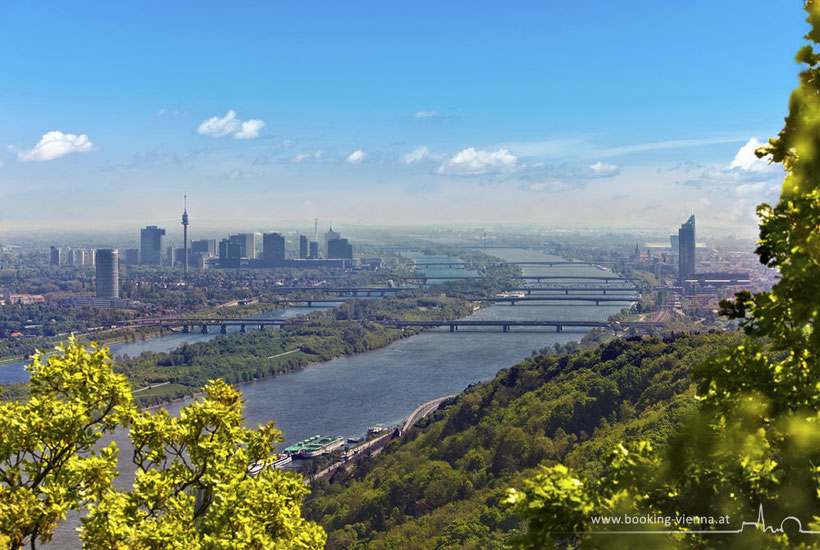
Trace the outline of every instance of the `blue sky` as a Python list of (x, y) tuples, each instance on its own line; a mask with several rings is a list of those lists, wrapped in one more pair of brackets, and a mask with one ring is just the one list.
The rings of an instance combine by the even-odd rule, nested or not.
[(695, 209), (701, 225), (749, 230), (755, 203), (775, 197), (780, 171), (751, 161), (749, 140), (765, 141), (779, 130), (798, 69), (792, 60), (807, 28), (799, 1), (590, 2), (293, 2), (289, 3), (159, 2), (3, 2), (0, 13), (0, 231), (23, 229), (44, 217), (55, 228), (176, 222), (182, 193), (190, 196), (192, 218), (210, 226), (244, 224), (262, 229), (309, 222), (314, 217), (352, 222), (554, 223), (675, 224)]

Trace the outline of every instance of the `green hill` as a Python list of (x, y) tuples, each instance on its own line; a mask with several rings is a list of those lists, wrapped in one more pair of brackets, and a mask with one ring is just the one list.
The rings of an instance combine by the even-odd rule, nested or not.
[(524, 526), (503, 502), (508, 488), (535, 474), (537, 466), (559, 462), (593, 476), (601, 470), (600, 457), (620, 442), (642, 439), (661, 447), (684, 418), (695, 410), (694, 389), (689, 370), (720, 349), (741, 340), (738, 333), (717, 332), (656, 339), (613, 341), (594, 350), (572, 354), (540, 354), (499, 372), (495, 379), (472, 387), (448, 402), (401, 439), (388, 446), (382, 454), (357, 467), (351, 474), (339, 473), (329, 482), (318, 483), (304, 508), (307, 517), (320, 523), (329, 532), (328, 548), (499, 548), (510, 535)]

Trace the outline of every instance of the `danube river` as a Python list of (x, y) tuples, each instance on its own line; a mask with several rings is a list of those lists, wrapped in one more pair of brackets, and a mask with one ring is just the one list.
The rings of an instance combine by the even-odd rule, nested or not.
[[(246, 400), (247, 424), (253, 428), (272, 419), (284, 434), (286, 445), (316, 434), (350, 437), (364, 435), (368, 427), (380, 423), (395, 425), (401, 423), (420, 404), (438, 397), (458, 393), (471, 384), (490, 379), (501, 369), (510, 366), (531, 355), (533, 351), (582, 338), (586, 330), (557, 332), (549, 328), (516, 328), (504, 334), (499, 327), (476, 327), (451, 333), (446, 329), (434, 329), (400, 340), (380, 349), (311, 366), (307, 368), (241, 386)], [(470, 319), (527, 320), (603, 320), (630, 304), (591, 305), (561, 302), (545, 302), (540, 304), (494, 305), (476, 312)], [(522, 267), (524, 275), (600, 275), (602, 271), (590, 266)], [(61, 525), (50, 548), (79, 548), (73, 529), (77, 524), (76, 518)], [(533, 251), (505, 249), (493, 253), (507, 261), (539, 261), (560, 259)], [(133, 466), (123, 459), (117, 485), (122, 486), (133, 474)], [(127, 460), (127, 433), (119, 432), (114, 437), (121, 449), (120, 457)], [(463, 275), (469, 273), (458, 269), (424, 270), (430, 275)], [(191, 400), (185, 400), (165, 407), (174, 415)]]

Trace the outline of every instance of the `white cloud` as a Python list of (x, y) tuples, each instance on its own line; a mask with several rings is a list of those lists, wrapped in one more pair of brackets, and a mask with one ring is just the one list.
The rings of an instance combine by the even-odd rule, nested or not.
[(261, 130), (265, 127), (265, 122), (262, 120), (255, 119), (242, 122), (241, 129), (239, 132), (235, 133), (233, 137), (236, 139), (254, 139), (258, 137)]
[(18, 160), (21, 162), (43, 162), (52, 160), (72, 153), (81, 152), (87, 152), (94, 149), (94, 145), (85, 134), (78, 135), (74, 134), (65, 134), (59, 131), (52, 131), (45, 134), (37, 144), (32, 148), (27, 150), (17, 151)]
[(492, 173), (502, 173), (515, 171), (521, 167), (518, 163), (518, 157), (505, 148), (494, 151), (477, 150), (471, 147), (461, 151), (446, 161), (436, 171), (441, 174), (466, 175), (480, 175)]
[(402, 156), (402, 162), (408, 165), (422, 160), (430, 155), (429, 149), (425, 146), (420, 146), (414, 150), (409, 153)]
[(611, 177), (620, 173), (620, 166), (599, 161), (588, 167), (589, 176), (598, 177)]
[(438, 116), (438, 112), (435, 110), (422, 110), (414, 113), (413, 118), (419, 119), (434, 118)]
[(358, 164), (362, 162), (366, 158), (366, 154), (362, 149), (357, 149), (351, 153), (346, 159), (345, 162), (352, 164)]
[(209, 135), (213, 137), (221, 137), (235, 132), (241, 127), (241, 123), (237, 118), (234, 110), (228, 110), (227, 114), (222, 118), (215, 116), (201, 123), (196, 132), (203, 135)]
[(751, 138), (737, 153), (729, 167), (731, 169), (739, 169), (747, 171), (764, 171), (771, 168), (766, 156), (762, 159), (755, 156), (755, 150), (765, 145), (755, 138)]
[(214, 116), (201, 123), (197, 129), (197, 133), (211, 136), (217, 138), (232, 134), (235, 139), (254, 139), (258, 137), (259, 133), (265, 126), (265, 121), (257, 119), (242, 121), (236, 116), (236, 112), (230, 108), (225, 116), (221, 118)]
[(708, 207), (712, 205), (714, 203), (710, 199), (706, 197), (703, 197), (699, 199), (699, 204), (703, 206)]

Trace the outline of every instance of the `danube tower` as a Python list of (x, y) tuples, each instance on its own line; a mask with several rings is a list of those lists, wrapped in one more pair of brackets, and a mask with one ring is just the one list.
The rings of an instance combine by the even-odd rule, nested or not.
[(187, 211), (187, 195), (184, 195), (184, 211), (182, 217), (182, 223), (184, 230), (184, 255), (183, 259), (184, 265), (184, 272), (187, 274), (189, 270), (188, 246), (187, 235), (187, 228), (189, 224), (188, 216)]

